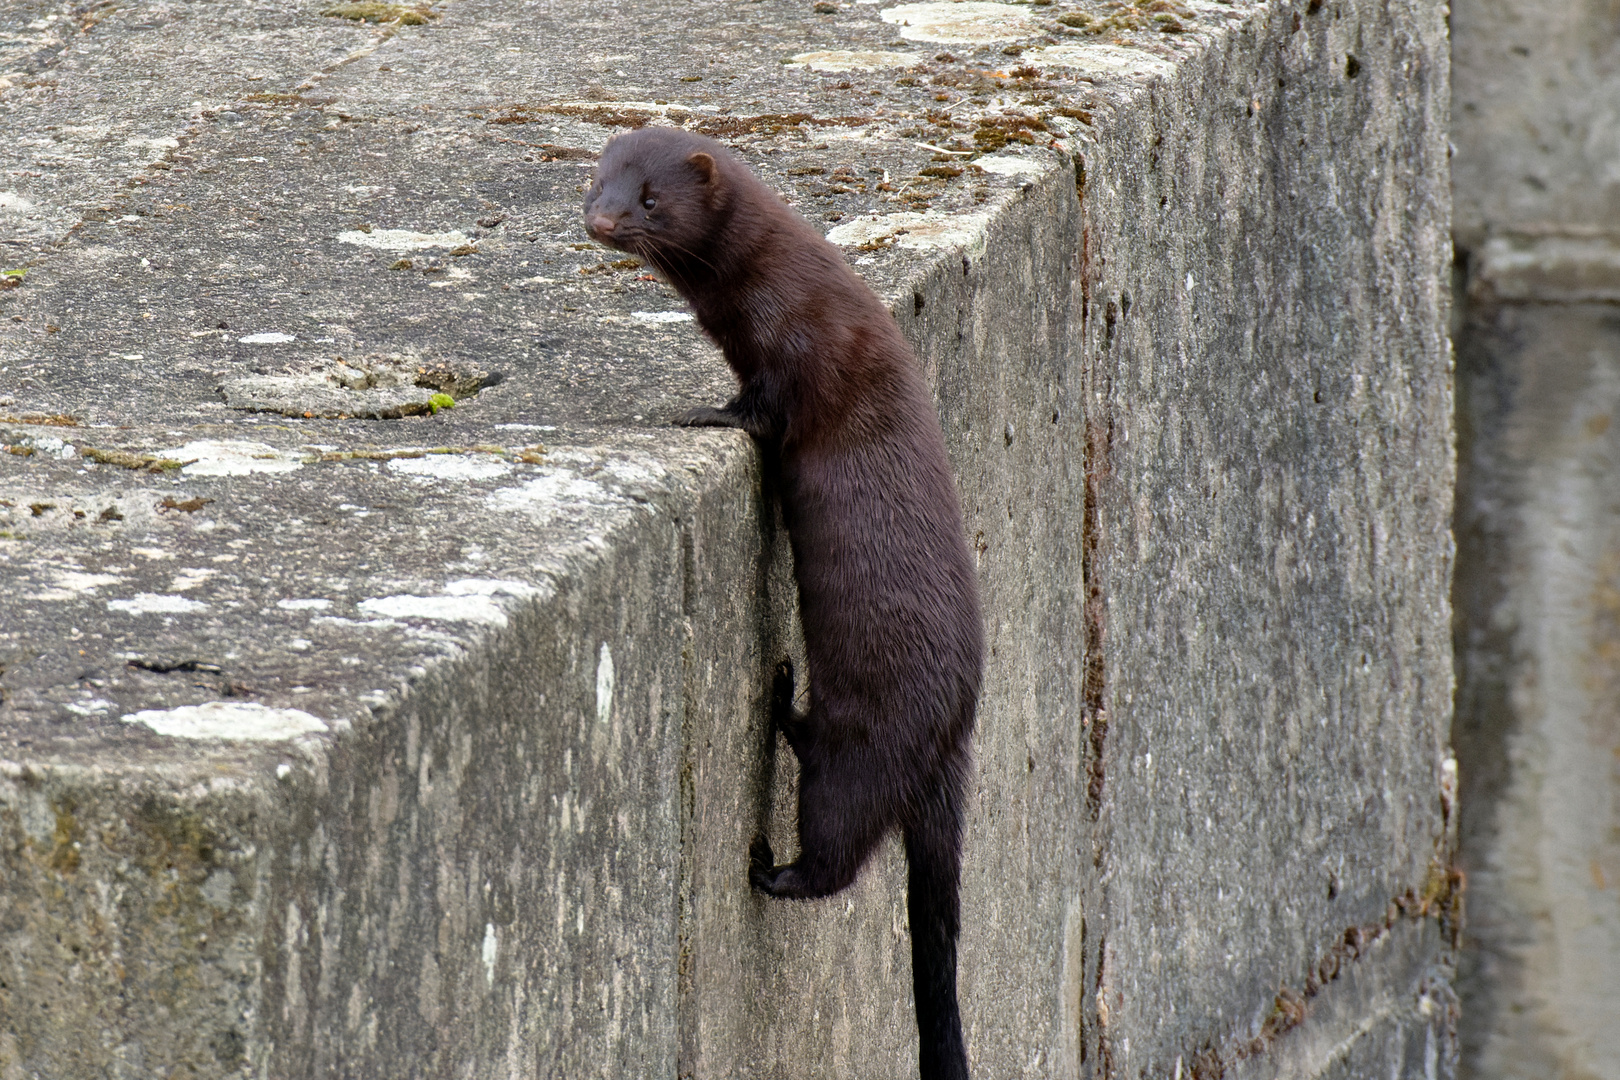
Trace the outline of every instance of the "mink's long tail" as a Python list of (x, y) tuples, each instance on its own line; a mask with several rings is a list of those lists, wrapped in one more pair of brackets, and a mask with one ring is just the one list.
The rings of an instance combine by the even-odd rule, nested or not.
[(908, 911), (911, 933), (915, 1007), (919, 1033), (920, 1080), (968, 1080), (969, 1074), (957, 998), (957, 944), (960, 926), (959, 886), (963, 820), (960, 796), (948, 779), (929, 794), (918, 823), (904, 832), (908, 866)]

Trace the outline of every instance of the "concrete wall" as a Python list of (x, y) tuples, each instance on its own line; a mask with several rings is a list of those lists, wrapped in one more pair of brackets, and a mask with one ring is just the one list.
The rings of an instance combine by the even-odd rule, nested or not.
[[(952, 26), (861, 4), (819, 14), (780, 4), (603, 10), (458, 0), (421, 25), (377, 26), (211, 5), (133, 7), (70, 33), (31, 10), (32, 65), (0, 101), (41, 143), (6, 147), (24, 284), (5, 293), (0, 516), (4, 867), (0, 1075), (902, 1077), (916, 1069), (901, 855), (892, 844), (848, 894), (817, 904), (767, 903), (745, 887), (746, 841), (763, 827), (789, 852), (796, 766), (764, 723), (769, 669), (797, 647), (787, 547), (745, 438), (664, 426), (684, 404), (722, 399), (729, 376), (665, 287), (580, 246), (575, 206), (594, 151), (617, 124), (670, 121), (721, 134), (833, 238), (890, 303), (932, 378), (979, 565), (990, 645), (964, 883), (962, 1005), (980, 1076), (1339, 1077), (1448, 1075), (1454, 1050), (1450, 578), (1451, 451), (1445, 23), (1438, 3), (1248, 3), (1115, 11), (1059, 5), (947, 10)], [(435, 365), (504, 377), (439, 414), (396, 416), (416, 374)], [(171, 140), (137, 176), (112, 159), (129, 130)], [(96, 93), (138, 58), (176, 74)], [(1103, 34), (1056, 21), (1088, 12)]]
[(1457, 641), (1459, 690), (1455, 737), (1463, 787), (1460, 860), (1469, 877), (1469, 929), (1462, 964), (1462, 1073), (1470, 1077), (1620, 1077), (1620, 822), (1620, 627), (1620, 487), (1614, 426), (1620, 373), (1620, 112), (1620, 13), (1613, 4), (1497, 4), (1470, 0), (1453, 5), (1455, 186), (1460, 287)]

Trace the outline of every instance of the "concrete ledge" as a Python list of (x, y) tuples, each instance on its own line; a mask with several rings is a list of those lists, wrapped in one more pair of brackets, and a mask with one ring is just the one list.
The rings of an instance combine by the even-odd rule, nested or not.
[[(0, 670), (6, 909), (0, 1069), (53, 1075), (908, 1076), (915, 1070), (900, 855), (892, 849), (849, 894), (819, 905), (766, 904), (745, 889), (745, 840), (762, 826), (790, 850), (794, 767), (763, 722), (767, 671), (795, 643), (790, 566), (746, 439), (665, 428), (677, 408), (726, 396), (730, 377), (665, 288), (583, 244), (573, 215), (592, 153), (616, 125), (674, 121), (724, 136), (838, 240), (892, 307), (933, 378), (985, 586), (989, 659), (966, 874), (963, 999), (975, 1067), (982, 1075), (1354, 1075), (1343, 1031), (1367, 1031), (1368, 1061), (1449, 1060), (1450, 1032), (1448, 939), (1433, 923), (1449, 852), (1451, 398), (1446, 338), (1445, 40), (1438, 4), (1193, 3), (1156, 11), (1061, 5), (945, 9), (955, 28), (861, 4), (818, 15), (778, 3), (618, 9), (612, 20), (493, 0), (455, 0), (422, 25), (359, 26), (302, 12), (260, 27), (225, 6), (121, 12), (71, 36), (0, 103), (66, 149), (4, 148), (31, 265), (4, 303), (0, 475)], [(416, 386), (440, 368), (486, 374), (449, 409), (394, 419), (343, 419), (345, 397)], [(97, 107), (98, 79), (179, 55), (212, 72), (243, 42), (245, 75), (130, 83)], [(1278, 1026), (1279, 986), (1305, 991), (1330, 962), (1361, 973)], [(1341, 956), (1344, 937), (1412, 896), (1417, 914), (1365, 952)], [(172, 142), (138, 174), (113, 159), (132, 132)]]

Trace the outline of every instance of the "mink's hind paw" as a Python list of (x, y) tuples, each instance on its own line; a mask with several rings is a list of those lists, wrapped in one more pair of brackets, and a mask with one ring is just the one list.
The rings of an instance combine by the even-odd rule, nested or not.
[(750, 847), (750, 856), (749, 879), (754, 888), (769, 893), (774, 882), (775, 859), (770, 843), (763, 834), (755, 837)]
[(791, 658), (782, 660), (778, 665), (773, 676), (771, 706), (773, 718), (780, 724), (784, 719), (792, 719), (794, 715), (794, 668)]
[(784, 659), (777, 667), (773, 680), (771, 698), (771, 721), (776, 730), (784, 736), (795, 755), (802, 760), (807, 750), (810, 737), (810, 731), (806, 721), (806, 714), (801, 714), (795, 706), (794, 668), (791, 659)]
[(674, 426), (693, 427), (720, 427), (737, 428), (741, 426), (739, 420), (731, 413), (722, 408), (717, 408), (710, 406), (701, 406), (689, 410), (676, 417), (673, 422)]

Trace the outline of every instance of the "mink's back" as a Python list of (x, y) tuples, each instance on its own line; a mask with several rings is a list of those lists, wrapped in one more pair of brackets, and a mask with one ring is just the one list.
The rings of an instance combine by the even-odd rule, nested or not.
[(821, 444), (782, 455), (780, 465), (784, 512), (793, 550), (811, 686), (824, 726), (834, 741), (872, 746), (889, 758), (942, 765), (965, 751), (978, 692), (983, 647), (974, 573), (932, 408), (912, 414), (916, 422), (855, 443)]
[(965, 754), (979, 685), (983, 646), (976, 582), (937, 414), (912, 350), (889, 312), (831, 244), (735, 158), (720, 156), (725, 192), (724, 218), (703, 249), (710, 274), (674, 282), (745, 385), (755, 378), (776, 383), (784, 410), (776, 457), (795, 567), (814, 704), (834, 745), (848, 740), (909, 761), (919, 781), (935, 771), (914, 769), (919, 756), (953, 768)]
[(770, 352), (754, 362), (789, 369), (797, 384), (778, 458), (784, 509), (795, 558), (811, 685), (828, 735), (872, 747), (914, 767), (888, 774), (925, 780), (935, 769), (915, 770), (918, 759), (947, 767), (966, 752), (979, 686), (983, 646), (976, 580), (937, 413), (914, 355), (892, 316), (827, 241), (806, 226), (802, 232), (784, 232), (770, 253), (779, 291), (763, 310), (789, 312), (780, 326), (755, 335)]

